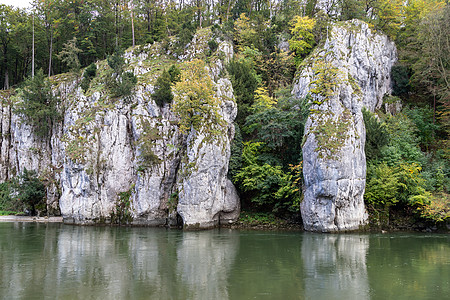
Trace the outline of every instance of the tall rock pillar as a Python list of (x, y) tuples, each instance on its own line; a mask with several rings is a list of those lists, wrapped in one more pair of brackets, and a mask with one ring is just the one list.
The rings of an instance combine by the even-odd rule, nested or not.
[(365, 189), (366, 169), (366, 160), (364, 151), (365, 137), (365, 129), (361, 109), (365, 107), (373, 111), (381, 106), (384, 94), (390, 93), (390, 71), (397, 58), (395, 45), (386, 36), (372, 32), (367, 23), (357, 20), (337, 24), (332, 28), (324, 45), (316, 49), (304, 62), (298, 72), (292, 93), (299, 98), (308, 97), (311, 105), (310, 112), (305, 128), (303, 152), (304, 199), (300, 206), (305, 229), (311, 231), (330, 232), (356, 230), (367, 223), (367, 214), (365, 210), (363, 198)]

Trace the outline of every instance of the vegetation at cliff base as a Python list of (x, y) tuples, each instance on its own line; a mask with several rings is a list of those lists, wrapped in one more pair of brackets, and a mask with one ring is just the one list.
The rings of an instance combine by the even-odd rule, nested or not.
[(29, 171), (25, 168), (21, 174), (9, 181), (0, 183), (0, 211), (9, 212), (8, 214), (26, 213), (30, 215), (42, 214), (46, 213), (46, 189), (44, 184), (35, 171)]

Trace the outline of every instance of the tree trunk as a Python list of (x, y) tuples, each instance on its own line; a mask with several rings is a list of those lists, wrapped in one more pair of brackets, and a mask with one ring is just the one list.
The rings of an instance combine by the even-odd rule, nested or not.
[(48, 77), (52, 76), (51, 75), (52, 59), (53, 42), (53, 29), (51, 25), (50, 26), (50, 41), (49, 60)]
[(5, 67), (4, 78), (4, 88), (5, 90), (9, 89), (9, 80), (8, 67), (7, 54), (7, 50), (8, 44), (7, 43), (5, 44), (4, 42), (3, 46), (4, 62), (3, 62)]
[(135, 37), (134, 24), (133, 11), (133, 7), (131, 7), (131, 17), (132, 33), (132, 45), (134, 48), (135, 44)]
[(35, 70), (35, 36), (34, 19), (34, 13), (33, 16), (33, 21), (32, 44), (32, 78), (34, 78)]

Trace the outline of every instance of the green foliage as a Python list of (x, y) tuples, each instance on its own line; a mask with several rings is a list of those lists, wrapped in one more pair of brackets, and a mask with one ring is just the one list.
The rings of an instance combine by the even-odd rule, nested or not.
[(130, 96), (132, 93), (133, 88), (134, 88), (137, 83), (137, 79), (133, 72), (123, 72), (120, 77), (117, 77), (115, 83), (110, 86), (111, 92), (113, 97), (123, 97)]
[(37, 175), (36, 171), (28, 171), (25, 167), (23, 172), (14, 180), (11, 187), (12, 191), (11, 195), (13, 199), (17, 204), (21, 208), (29, 211), (32, 215), (36, 215), (38, 209), (41, 212), (46, 210), (46, 189), (44, 185)]
[(172, 88), (173, 84), (180, 81), (180, 71), (176, 65), (172, 65), (167, 72), (165, 69), (162, 74), (157, 78), (155, 86), (155, 90), (153, 94), (152, 93), (152, 98), (158, 106), (162, 107), (166, 103), (171, 103), (173, 99)]
[(231, 181), (233, 179), (242, 166), (243, 139), (239, 125), (235, 124), (234, 123), (235, 133), (234, 138), (231, 144), (230, 149), (230, 153), (231, 151), (228, 170), (228, 177)]
[(241, 214), (239, 218), (239, 222), (245, 224), (243, 225), (252, 226), (272, 226), (277, 227), (282, 225), (286, 222), (285, 221), (277, 217), (271, 213), (257, 212), (243, 211), (245, 212), (241, 212)]
[(386, 116), (384, 120), (389, 136), (389, 142), (387, 146), (382, 148), (380, 154), (383, 160), (390, 166), (397, 165), (404, 162), (411, 163), (420, 163), (424, 158), (423, 154), (418, 146), (418, 140), (416, 135), (417, 129), (414, 123), (404, 113), (400, 113), (394, 116)]
[(252, 106), (250, 108), (253, 113), (257, 113), (265, 111), (265, 110), (273, 108), (276, 103), (278, 102), (274, 98), (269, 96), (266, 88), (261, 87), (257, 89), (256, 89), (255, 93), (254, 102)]
[(362, 112), (366, 131), (366, 137), (365, 150), (366, 158), (368, 161), (377, 159), (380, 156), (381, 148), (388, 144), (389, 138), (387, 130), (386, 125), (378, 120), (375, 115), (368, 110), (363, 108)]
[(257, 42), (257, 33), (253, 24), (250, 19), (246, 15), (245, 13), (242, 13), (236, 21), (234, 26), (235, 28), (235, 39), (241, 52), (245, 47), (253, 47)]
[(169, 69), (168, 72), (170, 76), (170, 81), (173, 83), (180, 81), (181, 77), (181, 72), (177, 65), (173, 64), (172, 64)]
[(201, 60), (195, 59), (190, 62), (187, 62), (182, 65), (180, 79), (173, 88), (175, 96), (174, 99), (173, 110), (178, 116), (180, 120), (179, 125), (180, 130), (183, 134), (187, 134), (190, 130), (201, 131), (210, 139), (215, 139), (223, 134), (221, 126), (225, 124), (219, 112), (220, 105), (220, 101), (215, 95), (214, 85), (212, 79), (205, 70), (206, 64)]
[(436, 142), (436, 138), (440, 128), (440, 126), (435, 122), (433, 120), (434, 113), (432, 109), (425, 107), (419, 108), (409, 109), (405, 110), (405, 113), (408, 117), (414, 124), (417, 129), (416, 135), (419, 139), (418, 143), (419, 142), (422, 148), (428, 150), (428, 146), (433, 146)]
[(384, 163), (376, 165), (369, 165), (367, 175), (366, 191), (364, 197), (366, 202), (379, 207), (385, 205), (389, 206), (399, 202), (413, 206), (421, 206), (427, 203), (431, 197), (431, 194), (425, 190), (425, 182), (420, 172), (421, 168), (416, 163), (408, 164), (401, 164), (391, 167)]
[(0, 183), (0, 211), (7, 211), (14, 210), (15, 208), (12, 202), (11, 195), (11, 190), (10, 183), (8, 182), (2, 182), (4, 183)]
[(34, 128), (34, 133), (40, 137), (49, 137), (54, 122), (59, 119), (60, 115), (57, 109), (58, 98), (53, 95), (51, 83), (44, 76), (42, 69), (40, 69), (36, 74), (34, 78), (28, 78), (25, 82), (23, 87), (19, 95), (21, 96), (22, 102), (17, 103), (16, 112), (25, 116), (26, 122)]
[(418, 208), (421, 216), (426, 219), (436, 222), (444, 222), (450, 219), (450, 198), (448, 194), (440, 193), (431, 198), (428, 203)]
[(292, 167), (289, 172), (284, 172), (281, 166), (274, 166), (266, 163), (262, 164), (260, 160), (260, 150), (263, 144), (258, 142), (245, 142), (242, 156), (243, 162), (243, 166), (233, 179), (238, 185), (241, 191), (246, 192), (252, 203), (263, 209), (275, 212), (290, 210), (291, 211), (298, 211), (300, 200), (300, 187), (301, 169), (300, 165)]
[(113, 55), (108, 56), (107, 61), (112, 71), (107, 72), (106, 76), (106, 80), (105, 84), (111, 93), (111, 96), (116, 98), (121, 97), (126, 97), (131, 95), (134, 87), (137, 83), (137, 79), (133, 72), (124, 72), (123, 70), (125, 63), (125, 61), (120, 51), (117, 50)]
[(443, 156), (443, 151), (439, 151), (431, 155), (427, 155), (427, 160), (423, 168), (423, 176), (426, 182), (426, 189), (432, 192), (436, 192), (441, 193), (450, 191), (450, 161)]
[(171, 77), (169, 73), (165, 69), (162, 74), (158, 77), (156, 81), (154, 93), (151, 96), (152, 98), (158, 106), (162, 107), (165, 103), (171, 103), (173, 99), (172, 89), (171, 86), (172, 86)]
[(15, 215), (18, 213), (14, 211), (8, 211), (0, 210), (0, 216), (4, 216)]
[(340, 77), (341, 73), (337, 67), (335, 67), (329, 62), (321, 60), (316, 60), (312, 67), (314, 75), (313, 79), (310, 83), (311, 88), (310, 93), (317, 96), (320, 96), (323, 100), (316, 99), (312, 102), (320, 105), (325, 100), (335, 94), (335, 88), (344, 81)]
[(118, 194), (118, 197), (114, 211), (111, 215), (111, 220), (112, 224), (122, 225), (131, 223), (133, 219), (131, 213), (131, 198), (132, 192), (134, 188), (133, 184), (130, 189), (128, 191), (122, 192)]
[(209, 49), (211, 54), (215, 52), (216, 51), (218, 47), (218, 43), (213, 39), (209, 41), (208, 42)]
[(97, 68), (96, 64), (94, 63), (92, 63), (86, 68), (84, 73), (83, 74), (83, 78), (81, 84), (81, 88), (86, 92), (89, 88), (91, 80), (96, 76)]
[(293, 81), (294, 74), (296, 69), (295, 62), (293, 54), (276, 48), (273, 52), (268, 55), (264, 55), (260, 60), (262, 60), (258, 64), (258, 71), (260, 72), (262, 79), (266, 84), (269, 95), (273, 95), (277, 90), (282, 89), (288, 88)]
[(64, 45), (62, 51), (56, 56), (60, 59), (67, 65), (72, 72), (77, 73), (79, 72), (81, 65), (78, 57), (78, 54), (82, 52), (82, 50), (77, 47), (77, 39), (75, 36), (74, 38), (70, 40), (65, 44)]
[(280, 100), (277, 107), (273, 107), (253, 114), (247, 117), (244, 128), (245, 132), (259, 141), (264, 143), (266, 151), (285, 166), (297, 163), (301, 157), (301, 143), (303, 135), (305, 123), (309, 112), (308, 107), (304, 101), (300, 101), (288, 98)]
[(409, 91), (410, 87), (409, 80), (410, 82), (409, 75), (409, 71), (407, 67), (403, 65), (394, 65), (391, 70), (391, 76), (393, 83), (393, 90), (392, 94), (395, 96), (399, 96), (406, 95)]
[(316, 21), (306, 16), (305, 17), (295, 16), (291, 23), (291, 31), (292, 37), (289, 41), (289, 46), (292, 51), (296, 53), (297, 63), (298, 65), (301, 61), (301, 60), (309, 54), (313, 48), (315, 41), (313, 31)]
[(161, 139), (161, 136), (159, 134), (159, 130), (151, 125), (146, 119), (142, 123), (143, 130), (137, 142), (140, 152), (139, 156), (139, 160), (140, 166), (139, 164), (138, 170), (142, 171), (162, 162), (162, 161), (153, 151), (153, 149), (157, 140)]
[(226, 67), (229, 73), (238, 107), (238, 114), (236, 118), (236, 122), (241, 125), (244, 123), (245, 119), (250, 113), (250, 108), (254, 101), (254, 93), (258, 86), (260, 81), (255, 71), (251, 62), (247, 60), (232, 60)]
[(422, 217), (431, 219), (435, 218), (435, 221), (443, 220), (442, 217), (445, 213), (447, 203), (435, 200), (429, 191), (440, 191), (445, 198), (446, 175), (449, 171), (446, 161), (435, 158), (426, 160), (424, 155), (418, 147), (419, 141), (416, 135), (417, 130), (415, 125), (406, 113), (400, 113), (394, 116), (384, 116), (385, 127), (389, 133), (388, 144), (382, 147), (377, 157), (369, 157), (366, 185), (365, 201), (375, 207), (389, 206), (398, 203), (418, 209)]
[(366, 203), (378, 206), (391, 205), (396, 203), (400, 200), (397, 197), (399, 187), (399, 183), (398, 176), (393, 168), (390, 167), (383, 163), (379, 165), (368, 165), (366, 184), (366, 190), (364, 196)]
[(116, 50), (112, 55), (108, 55), (107, 60), (107, 62), (109, 66), (114, 72), (114, 73), (119, 74), (122, 72), (125, 61), (123, 57), (123, 52), (118, 49), (116, 49)]

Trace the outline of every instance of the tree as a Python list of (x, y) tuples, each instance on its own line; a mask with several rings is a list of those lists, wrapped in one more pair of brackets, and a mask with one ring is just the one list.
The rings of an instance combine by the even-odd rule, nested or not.
[(235, 95), (236, 101), (238, 105), (238, 114), (235, 121), (239, 124), (243, 124), (246, 118), (250, 113), (250, 107), (254, 101), (254, 92), (257, 88), (260, 82), (260, 78), (259, 78), (254, 69), (253, 65), (251, 61), (242, 59), (243, 60), (233, 60), (227, 65), (227, 69), (230, 75), (233, 88)]
[(253, 25), (249, 18), (244, 14), (246, 13), (242, 13), (239, 18), (235, 23), (235, 32), (236, 34), (235, 39), (241, 51), (247, 46), (248, 47), (252, 48), (256, 41), (256, 37), (257, 37), (255, 29), (254, 30)]
[(314, 28), (315, 24), (315, 20), (308, 17), (295, 16), (291, 23), (291, 31), (292, 37), (289, 41), (290, 49), (295, 52), (296, 56), (297, 63), (299, 63), (306, 55), (310, 53), (314, 45), (314, 36), (312, 32)]
[(201, 60), (195, 59), (192, 61), (184, 63), (181, 67), (180, 81), (175, 84), (173, 88), (174, 94), (174, 99), (173, 110), (179, 117), (180, 130), (183, 134), (187, 134), (191, 130), (202, 132), (211, 138), (221, 134), (220, 126), (224, 124), (222, 117), (219, 112), (220, 106), (220, 101), (215, 95), (214, 84), (206, 69), (206, 64)]
[(2, 70), (1, 73), (2, 77), (4, 74), (4, 80), (3, 89), (9, 89), (9, 77), (8, 62), (9, 46), (11, 42), (11, 37), (14, 25), (14, 14), (15, 12), (12, 7), (1, 4), (0, 7), (0, 43), (2, 47), (3, 61), (1, 65)]
[(450, 4), (442, 8), (438, 7), (427, 15), (420, 24), (417, 38), (420, 45), (420, 51), (417, 55), (417, 60), (413, 67), (414, 73), (412, 79), (413, 83), (420, 86), (425, 86), (432, 99), (433, 107), (436, 108), (436, 99), (443, 105), (441, 112), (441, 119), (448, 135), (450, 132), (450, 29), (448, 25), (450, 22)]
[(166, 103), (171, 103), (173, 99), (172, 88), (173, 84), (180, 80), (180, 72), (178, 68), (173, 64), (168, 71), (164, 70), (162, 74), (158, 77), (155, 86), (155, 91), (151, 96), (158, 106), (162, 107)]
[(48, 79), (44, 77), (42, 69), (40, 69), (33, 78), (29, 77), (25, 82), (21, 94), (22, 102), (19, 102), (16, 112), (24, 115), (27, 123), (29, 123), (34, 129), (35, 134), (40, 137), (50, 137), (53, 124), (59, 117), (60, 115), (57, 109), (58, 98), (53, 95), (51, 84)]
[(71, 71), (77, 74), (78, 74), (79, 71), (81, 66), (79, 61), (78, 54), (82, 52), (82, 50), (77, 47), (77, 39), (75, 36), (74, 38), (70, 40), (66, 43), (61, 51), (57, 56), (60, 59), (68, 66)]
[(37, 175), (36, 171), (28, 171), (25, 167), (23, 171), (14, 182), (12, 187), (15, 195), (19, 202), (26, 206), (26, 209), (29, 209), (31, 215), (36, 215), (36, 210), (40, 208), (45, 211), (45, 199), (46, 193), (44, 184), (40, 180)]
[(362, 112), (366, 131), (365, 154), (368, 161), (376, 159), (379, 157), (382, 147), (388, 144), (388, 140), (389, 136), (386, 127), (386, 125), (379, 121), (375, 115), (375, 114), (364, 108), (363, 108)]
[(392, 38), (395, 38), (399, 30), (402, 23), (403, 15), (403, 8), (404, 8), (402, 0), (378, 0), (377, 5), (374, 9), (377, 17), (374, 25), (380, 29)]

